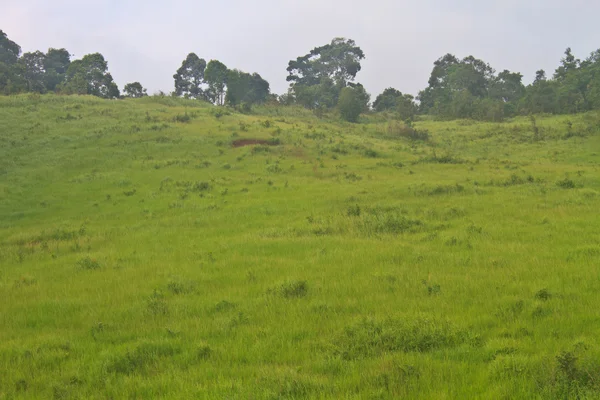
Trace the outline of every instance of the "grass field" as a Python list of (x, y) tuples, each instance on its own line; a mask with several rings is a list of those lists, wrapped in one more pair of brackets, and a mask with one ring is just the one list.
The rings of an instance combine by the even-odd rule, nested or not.
[[(330, 116), (322, 119), (296, 108), (260, 108), (248, 116), (194, 102), (162, 97), (112, 102), (89, 97), (30, 96), (0, 97), (0, 398), (109, 399), (305, 399), (600, 399), (600, 114), (520, 118), (497, 124), (468, 121), (435, 122), (425, 119), (415, 123), (421, 140), (405, 139), (402, 128), (380, 116), (365, 116), (360, 124), (345, 124)], [(237, 147), (249, 138), (263, 143)]]

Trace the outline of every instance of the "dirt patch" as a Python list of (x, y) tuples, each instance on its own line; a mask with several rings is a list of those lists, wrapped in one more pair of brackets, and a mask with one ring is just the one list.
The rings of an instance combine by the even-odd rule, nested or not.
[(266, 145), (270, 146), (275, 145), (275, 144), (267, 140), (259, 139), (238, 139), (232, 142), (232, 146), (236, 148), (245, 146), (256, 145)]

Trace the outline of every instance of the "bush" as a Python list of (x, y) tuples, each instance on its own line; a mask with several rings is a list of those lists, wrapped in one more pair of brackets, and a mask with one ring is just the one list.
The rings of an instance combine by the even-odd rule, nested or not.
[(269, 290), (269, 293), (273, 293), (287, 299), (294, 298), (298, 298), (305, 297), (308, 292), (308, 285), (306, 281), (289, 281), (284, 283), (283, 283), (277, 287)]
[(418, 130), (411, 125), (411, 124), (395, 122), (388, 125), (387, 132), (389, 136), (394, 137), (402, 137), (412, 140), (429, 141), (429, 132), (426, 130)]
[(338, 102), (338, 108), (341, 116), (345, 121), (356, 123), (361, 113), (366, 107), (363, 97), (357, 88), (346, 87), (341, 90)]

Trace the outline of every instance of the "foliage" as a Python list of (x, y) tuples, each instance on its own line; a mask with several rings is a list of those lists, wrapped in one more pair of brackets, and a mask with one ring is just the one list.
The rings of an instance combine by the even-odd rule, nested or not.
[(408, 94), (403, 94), (399, 91), (393, 88), (387, 88), (379, 95), (377, 97), (373, 103), (374, 110), (378, 112), (389, 111), (393, 112), (398, 118), (404, 120), (412, 118), (416, 115), (418, 109), (413, 96)]
[(205, 71), (205, 81), (208, 85), (208, 96), (211, 101), (221, 106), (225, 104), (225, 92), (229, 70), (224, 64), (217, 60), (211, 60), (208, 64)]
[(80, 60), (76, 60), (70, 63), (66, 73), (66, 79), (64, 83), (59, 86), (59, 90), (67, 94), (87, 94), (103, 98), (110, 99), (118, 98), (120, 95), (119, 90), (111, 75), (108, 71), (108, 64), (101, 53), (94, 53), (86, 55)]
[(226, 103), (234, 106), (248, 104), (265, 103), (270, 91), (269, 83), (256, 73), (252, 74), (246, 73), (236, 69), (228, 71), (227, 80), (227, 91), (225, 99)]
[(125, 97), (138, 98), (142, 97), (147, 96), (147, 90), (138, 82), (133, 82), (125, 85), (124, 88)]
[(96, 398), (417, 399), (555, 399), (600, 397), (600, 329), (594, 308), (600, 286), (596, 279), (600, 252), (598, 240), (600, 187), (597, 170), (600, 129), (599, 111), (570, 115), (515, 116), (500, 123), (466, 120), (442, 121), (421, 116), (405, 123), (383, 114), (363, 115), (358, 126), (326, 114), (322, 119), (300, 106), (260, 105), (250, 116), (195, 100), (161, 95), (117, 102), (90, 96), (60, 96), (50, 93), (0, 96), (0, 200), (0, 360), (0, 398)]
[(207, 97), (203, 87), (204, 79), (204, 75), (206, 67), (206, 61), (200, 58), (194, 53), (190, 53), (182, 63), (181, 66), (173, 76), (175, 83), (175, 94), (178, 96), (183, 96), (189, 98), (200, 99), (205, 100)]
[(311, 109), (324, 108), (331, 108), (335, 106), (342, 89), (354, 80), (361, 67), (360, 61), (366, 57), (363, 52), (352, 39), (334, 38), (330, 44), (314, 48), (307, 54), (289, 62), (287, 67), (288, 75), (287, 80), (290, 84), (291, 91), (299, 103)]
[(341, 116), (345, 120), (349, 122), (357, 122), (361, 113), (367, 110), (368, 106), (368, 96), (362, 86), (357, 86), (355, 87), (344, 87), (341, 92), (337, 105)]

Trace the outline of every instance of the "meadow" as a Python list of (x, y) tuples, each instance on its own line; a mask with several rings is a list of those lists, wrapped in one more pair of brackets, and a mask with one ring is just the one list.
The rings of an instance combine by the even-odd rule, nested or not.
[(246, 114), (197, 102), (160, 96), (114, 101), (85, 96), (23, 95), (0, 97), (0, 399), (191, 399), (600, 399), (600, 112), (562, 116), (539, 115), (489, 123), (468, 120), (436, 121), (422, 116), (412, 128), (383, 115), (363, 115), (359, 124), (342, 123), (335, 115), (318, 116), (301, 108), (261, 106)]

